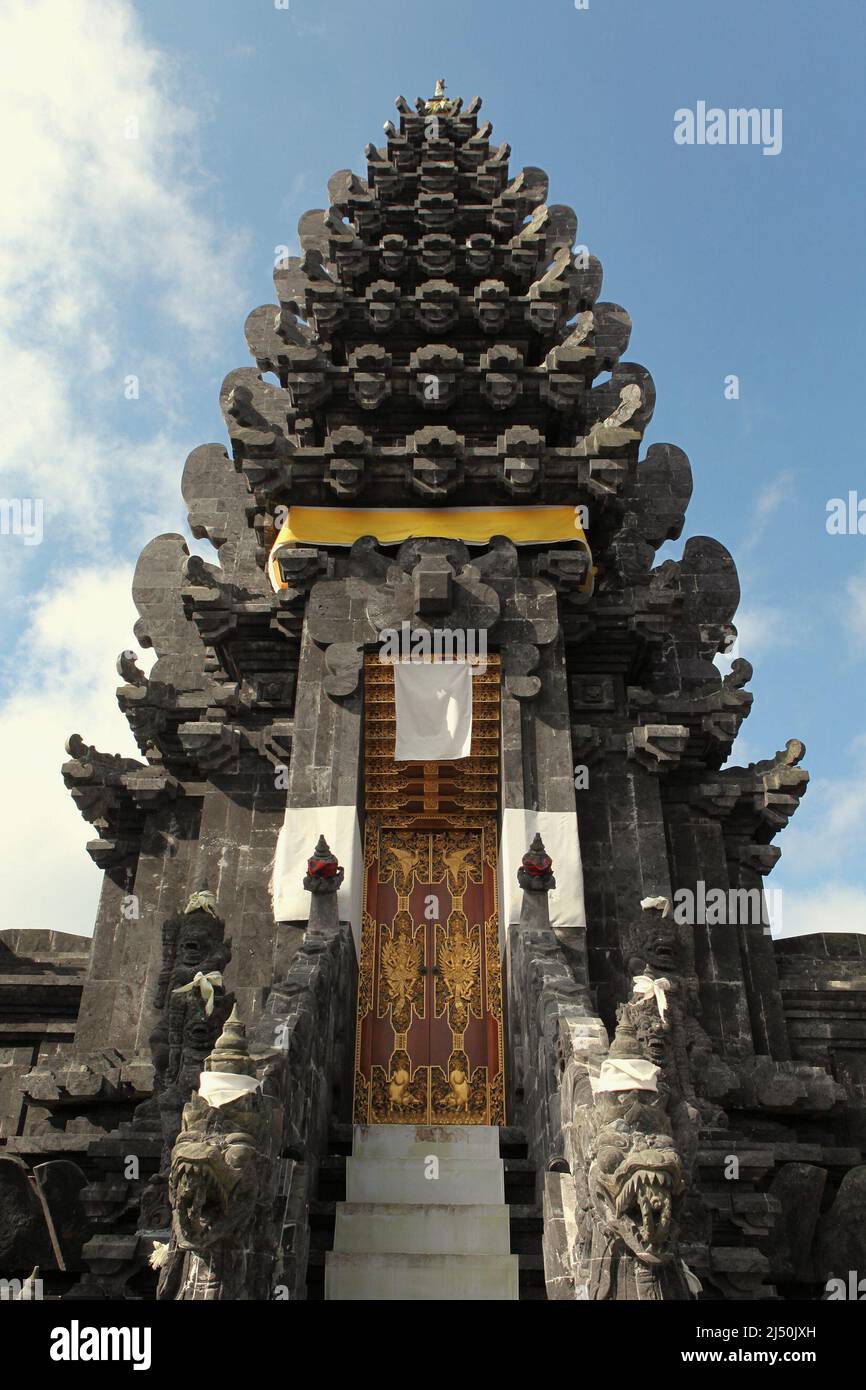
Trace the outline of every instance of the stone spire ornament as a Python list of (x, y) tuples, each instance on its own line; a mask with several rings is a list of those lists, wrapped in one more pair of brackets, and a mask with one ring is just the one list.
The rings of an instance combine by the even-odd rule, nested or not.
[(518, 873), (518, 882), (525, 892), (546, 893), (557, 886), (552, 870), (552, 861), (545, 849), (540, 833), (536, 833), (529, 849), (523, 857)]
[(255, 1075), (255, 1064), (250, 1056), (246, 1038), (246, 1029), (238, 1013), (237, 1005), (235, 1004), (212, 1051), (205, 1061), (204, 1066), (205, 1071), (251, 1076)]
[(312, 857), (308, 860), (307, 871), (304, 880), (304, 888), (314, 894), (335, 894), (343, 883), (344, 871), (331, 851), (324, 836), (320, 835)]

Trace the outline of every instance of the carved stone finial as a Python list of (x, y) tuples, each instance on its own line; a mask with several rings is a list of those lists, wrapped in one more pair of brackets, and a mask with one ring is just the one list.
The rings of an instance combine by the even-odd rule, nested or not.
[(205, 1071), (251, 1075), (255, 1075), (255, 1064), (250, 1056), (246, 1038), (246, 1027), (241, 1021), (235, 1004), (211, 1053), (205, 1061), (204, 1066)]
[(556, 886), (555, 879), (552, 872), (552, 860), (545, 850), (541, 836), (537, 833), (522, 860), (518, 875), (518, 882), (525, 891), (538, 892), (547, 892)]
[(324, 836), (320, 835), (312, 857), (308, 860), (307, 873), (304, 879), (304, 888), (311, 893), (318, 894), (336, 893), (343, 881), (344, 871), (331, 851)]

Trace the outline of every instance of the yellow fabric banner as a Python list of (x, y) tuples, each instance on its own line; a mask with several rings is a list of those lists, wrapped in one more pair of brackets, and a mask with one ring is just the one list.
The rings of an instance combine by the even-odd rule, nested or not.
[(287, 588), (275, 560), (276, 552), (285, 546), (306, 545), (350, 546), (362, 536), (373, 535), (381, 545), (396, 545), (410, 538), (439, 537), (459, 539), (470, 545), (486, 545), (494, 535), (505, 535), (516, 545), (578, 541), (588, 552), (589, 547), (574, 506), (551, 505), (530, 507), (372, 508), (294, 506), (271, 551), (269, 566), (271, 582), (276, 590)]

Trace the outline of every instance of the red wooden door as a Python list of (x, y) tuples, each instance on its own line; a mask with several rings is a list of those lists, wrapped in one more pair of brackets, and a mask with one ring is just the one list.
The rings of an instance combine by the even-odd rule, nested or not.
[(362, 934), (356, 1050), (354, 1119), (361, 1123), (504, 1124), (502, 994), (496, 890), (496, 819), (459, 816), (424, 826), (422, 816), (394, 826), (383, 817), (370, 816), (367, 823), (365, 850), (365, 907)]

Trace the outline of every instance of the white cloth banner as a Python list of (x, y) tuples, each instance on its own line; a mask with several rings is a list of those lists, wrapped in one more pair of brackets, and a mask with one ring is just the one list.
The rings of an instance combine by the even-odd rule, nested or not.
[(202, 1071), (199, 1080), (199, 1095), (213, 1108), (219, 1108), (258, 1089), (259, 1082), (256, 1078), (245, 1075), (212, 1071)]
[(308, 861), (313, 855), (319, 836), (323, 834), (331, 851), (345, 871), (343, 882), (337, 894), (339, 918), (350, 922), (357, 951), (359, 950), (363, 894), (363, 855), (355, 805), (321, 807), (287, 807), (283, 826), (279, 833), (273, 867), (271, 885), (274, 917), (277, 922), (306, 922), (309, 917), (311, 895), (303, 886)]
[(469, 756), (472, 732), (472, 668), (467, 662), (394, 662), (396, 729), (395, 761), (451, 761)]
[(637, 1058), (607, 1058), (602, 1063), (598, 1077), (589, 1076), (593, 1093), (642, 1090), (656, 1092), (660, 1067), (648, 1060)]
[(546, 851), (552, 861), (556, 887), (548, 894), (548, 906), (552, 927), (585, 929), (584, 891), (576, 812), (553, 812), (506, 808), (503, 813), (500, 853), (500, 920), (503, 937), (508, 925), (519, 920), (523, 894), (517, 879), (518, 868), (536, 833), (540, 833)]

